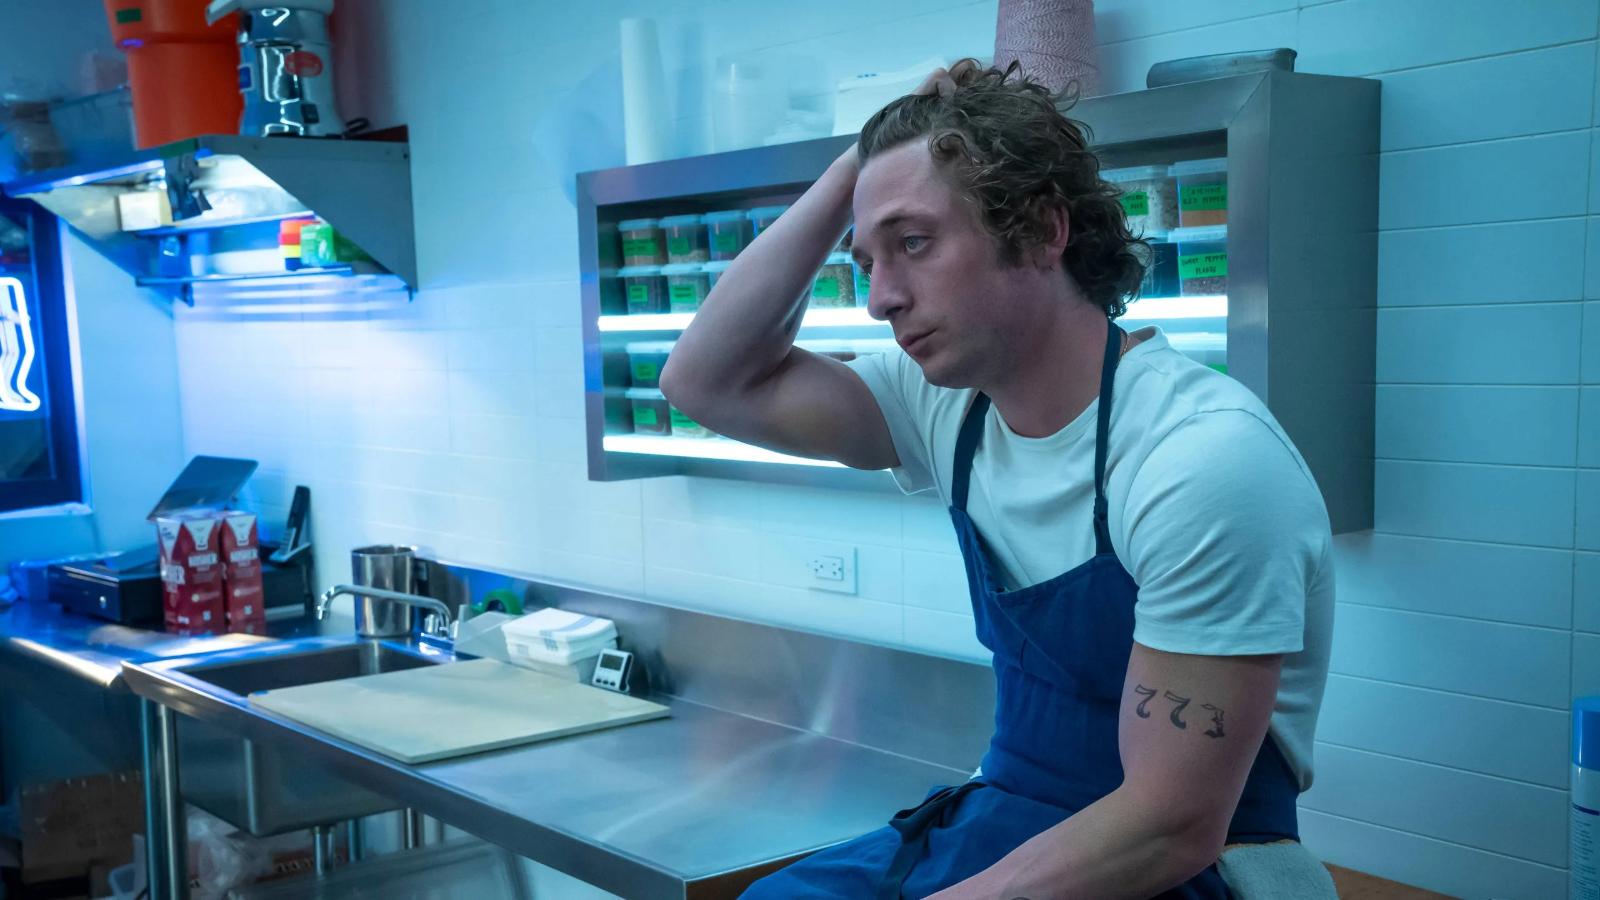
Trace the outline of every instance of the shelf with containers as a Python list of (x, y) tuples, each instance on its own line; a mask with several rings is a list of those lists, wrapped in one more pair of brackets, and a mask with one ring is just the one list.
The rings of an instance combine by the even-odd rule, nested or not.
[(89, 243), (143, 285), (193, 305), (196, 289), (228, 294), (237, 285), (243, 296), (409, 290), (417, 283), (408, 144), (398, 141), (208, 135), (19, 177), (3, 186), (5, 194), (34, 200), (69, 223)]
[[(1336, 532), (1371, 528), (1375, 333), (1378, 83), (1371, 80), (1272, 71), (1082, 100), (1067, 114), (1088, 125), (1107, 180), (1119, 184), (1131, 227), (1148, 241), (1147, 278), (1121, 322), (1128, 330), (1158, 324), (1176, 349), (1242, 382), (1262, 398), (1299, 448), (1323, 491)], [(844, 136), (580, 174), (578, 184), (590, 478), (611, 480), (679, 474), (893, 491), (887, 473), (851, 470), (830, 462), (794, 458), (710, 434), (669, 407), (652, 379), (728, 261), (853, 143), (853, 136)], [(895, 351), (889, 327), (866, 314), (870, 287), (839, 247), (819, 273), (796, 343), (841, 357)]]

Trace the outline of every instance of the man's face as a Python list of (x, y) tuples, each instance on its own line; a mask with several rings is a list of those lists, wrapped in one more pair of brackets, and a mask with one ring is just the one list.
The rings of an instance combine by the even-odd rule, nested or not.
[(856, 228), (851, 251), (871, 276), (869, 311), (874, 318), (890, 322), (899, 345), (918, 363), (929, 383), (945, 387), (973, 387), (990, 383), (1005, 364), (1005, 356), (1021, 310), (1007, 300), (1016, 295), (1021, 270), (1001, 264), (997, 241), (983, 228), (975, 205), (945, 179), (923, 140), (915, 140), (872, 157), (860, 172), (853, 199)]

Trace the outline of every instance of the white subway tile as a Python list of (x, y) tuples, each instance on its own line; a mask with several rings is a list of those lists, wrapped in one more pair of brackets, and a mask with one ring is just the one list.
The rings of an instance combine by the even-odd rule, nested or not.
[(1600, 384), (1600, 303), (1588, 302), (1582, 304), (1581, 351), (1581, 381), (1586, 384)]
[(1563, 789), (1568, 781), (1567, 738), (1569, 713), (1562, 711), (1330, 674), (1316, 734), (1320, 741)]
[(1378, 311), (1377, 379), (1382, 383), (1481, 384), (1576, 384), (1579, 376), (1579, 323), (1583, 303), (1469, 307), (1384, 309)]
[[(1565, 790), (1542, 787), (1323, 743), (1315, 748), (1316, 785), (1300, 797), (1301, 807), (1558, 867), (1566, 865), (1567, 802)], [(1437, 802), (1444, 797), (1453, 798), (1450, 803)]]
[(464, 414), (449, 416), (449, 448), (459, 454), (481, 455), (523, 460), (539, 459), (538, 447), (541, 440), (542, 423), (531, 415), (481, 415)]
[(644, 518), (643, 523), (644, 560), (647, 568), (668, 568), (747, 581), (759, 581), (761, 577), (762, 536), (751, 530), (701, 525), (679, 520)]
[(1563, 548), (1573, 546), (1573, 470), (1392, 461), (1378, 460), (1375, 466), (1376, 482), (1375, 525), (1380, 532)]
[(760, 525), (760, 495), (763, 485), (721, 479), (674, 476), (641, 480), (640, 487), (644, 515), (655, 518), (701, 523), (733, 528), (754, 528)]
[(761, 493), (761, 525), (764, 530), (819, 539), (899, 544), (901, 535), (901, 518), (899, 500), (894, 494), (846, 491), (781, 485), (772, 485)]
[(931, 494), (920, 494), (905, 497), (902, 501), (904, 537), (904, 545), (909, 549), (948, 554), (959, 554), (959, 546), (948, 508), (941, 500)]
[(647, 573), (648, 597), (688, 608), (817, 633), (835, 635), (877, 644), (898, 645), (903, 642), (904, 631), (900, 605), (838, 594), (829, 594), (716, 577), (666, 568), (650, 567)]
[[(1591, 219), (1587, 230), (1582, 220), (1574, 218), (1380, 232), (1378, 239), (1378, 303), (1384, 307), (1450, 305), (1574, 300), (1585, 294), (1585, 237), (1600, 219)], [(1595, 269), (1600, 243), (1590, 239), (1588, 277), (1598, 285), (1594, 293), (1600, 296), (1600, 274)], [(1539, 259), (1538, 266), (1507, 266), (1506, 259)]]
[(1535, 13), (1515, 14), (1496, 0), (1347, 0), (1301, 10), (1298, 43), (1299, 52), (1299, 70), (1340, 75), (1363, 75), (1518, 51), (1593, 38), (1597, 27), (1593, 4), (1582, 0), (1547, 0)]
[(1577, 429), (1577, 465), (1585, 467), (1600, 468), (1600, 387), (1586, 387), (1581, 389), (1579, 407)]
[(1339, 604), (1329, 671), (1379, 680), (1556, 708), (1566, 706), (1569, 676), (1569, 632), (1565, 629), (1540, 628), (1346, 604)]
[(1578, 632), (1572, 635), (1572, 654), (1573, 662), (1571, 692), (1571, 698), (1600, 695), (1600, 635)]
[[(1585, 128), (1591, 124), (1595, 74), (1595, 45), (1589, 42), (1453, 63), (1395, 73), (1383, 78), (1381, 144), (1384, 151)], [(1541, 85), (1541, 90), (1529, 91), (1528, 85)], [(1502, 112), (1485, 116), (1486, 108)]]
[(1586, 550), (1600, 550), (1600, 469), (1579, 469), (1576, 473), (1576, 548)]
[[(1585, 215), (1590, 162), (1589, 132), (1582, 131), (1427, 149), (1386, 152), (1381, 156), (1379, 170), (1379, 229), (1426, 227)], [(1517, 178), (1500, 177), (1505, 172), (1517, 172)]]
[(1414, 460), (1556, 466), (1573, 465), (1578, 431), (1578, 390), (1572, 387), (1478, 387), (1379, 385), (1377, 389), (1375, 454), (1381, 458)]
[(552, 579), (578, 585), (619, 592), (630, 596), (642, 596), (644, 592), (643, 564), (639, 561), (620, 562), (614, 558), (573, 553), (549, 548), (541, 548), (539, 555), (543, 568), (535, 574), (543, 574)]
[(494, 370), (530, 371), (535, 368), (536, 357), (533, 348), (535, 331), (530, 327), (525, 329), (495, 328), (450, 331), (436, 336), (447, 346), (449, 368), (453, 371)]
[(1425, 538), (1357, 531), (1334, 537), (1339, 600), (1394, 609), (1405, 609), (1556, 628), (1567, 628), (1573, 609), (1570, 551)]
[(988, 665), (992, 659), (992, 653), (977, 640), (974, 621), (971, 615), (954, 614), (908, 606), (904, 608), (905, 644), (911, 649)]
[(1102, 45), (1156, 35), (1227, 23), (1297, 8), (1296, 0), (1218, 0), (1210, 3), (1198, 4), (1181, 0), (1099, 0), (1094, 6), (1094, 37)]
[(1575, 556), (1575, 564), (1573, 578), (1573, 625), (1577, 630), (1600, 633), (1600, 553), (1577, 552)]
[(971, 619), (972, 609), (964, 563), (959, 555), (947, 553), (932, 553), (907, 549), (904, 553), (904, 602), (909, 606), (951, 614), (963, 615)]
[(853, 549), (858, 596), (876, 601), (898, 603), (902, 601), (902, 550), (879, 545), (816, 539), (768, 532), (760, 535), (760, 581), (814, 593), (823, 593), (806, 565), (809, 560), (821, 556), (848, 555), (846, 548)]
[[(1548, 866), (1421, 835), (1301, 808), (1299, 822), (1303, 843), (1325, 862), (1456, 897), (1560, 898), (1566, 896), (1568, 876), (1566, 868)], [(1449, 798), (1432, 802), (1448, 806)]]

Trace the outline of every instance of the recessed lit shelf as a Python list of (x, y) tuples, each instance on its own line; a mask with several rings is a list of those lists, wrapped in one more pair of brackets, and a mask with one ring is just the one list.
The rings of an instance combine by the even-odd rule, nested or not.
[(603, 448), (607, 451), (659, 456), (810, 466), (824, 468), (846, 468), (841, 464), (833, 461), (804, 458), (779, 453), (728, 439), (701, 439), (632, 434), (606, 435), (603, 439)]
[[(1129, 305), (1127, 312), (1119, 321), (1126, 322), (1154, 322), (1187, 319), (1226, 318), (1228, 305), (1226, 295), (1197, 295), (1168, 298), (1143, 298)], [(663, 314), (603, 315), (598, 318), (598, 331), (610, 333), (680, 331), (688, 327), (695, 313), (667, 313)], [(887, 323), (873, 319), (864, 307), (850, 308), (824, 308), (807, 310), (802, 322), (802, 328), (888, 328)]]

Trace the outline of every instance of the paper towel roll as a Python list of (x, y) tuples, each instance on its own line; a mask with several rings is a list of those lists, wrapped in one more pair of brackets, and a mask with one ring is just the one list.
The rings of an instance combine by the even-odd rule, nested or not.
[(1099, 74), (1094, 37), (1093, 0), (1001, 0), (998, 5), (994, 65), (1003, 69), (1014, 60), (1020, 62), (1023, 73), (1059, 94), (1075, 81), (1080, 96), (1093, 96), (1099, 93)]
[(621, 21), (621, 59), (624, 114), (624, 133), (626, 162), (631, 165), (659, 160), (670, 156), (669, 116), (664, 72), (654, 20), (635, 18), (626, 18)]

